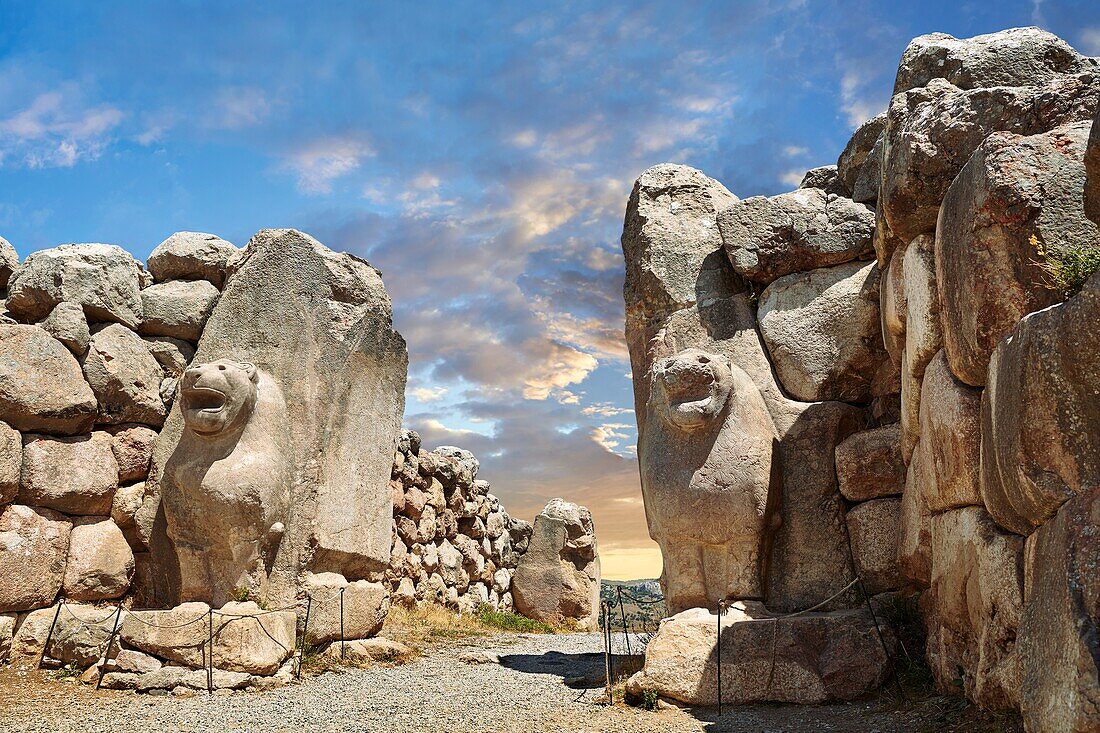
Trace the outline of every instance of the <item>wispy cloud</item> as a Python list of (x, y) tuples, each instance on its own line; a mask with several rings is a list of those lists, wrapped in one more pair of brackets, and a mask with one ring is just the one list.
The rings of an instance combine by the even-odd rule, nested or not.
[(32, 168), (71, 167), (82, 160), (93, 160), (101, 154), (125, 116), (120, 109), (108, 104), (86, 105), (74, 84), (67, 84), (58, 89), (37, 95), (26, 106), (0, 121), (0, 163), (13, 162)]
[(356, 136), (335, 136), (308, 141), (304, 146), (292, 152), (285, 157), (283, 167), (296, 173), (298, 187), (302, 192), (310, 194), (326, 194), (332, 192), (332, 182), (358, 169), (362, 160), (376, 154), (374, 148), (364, 140)]

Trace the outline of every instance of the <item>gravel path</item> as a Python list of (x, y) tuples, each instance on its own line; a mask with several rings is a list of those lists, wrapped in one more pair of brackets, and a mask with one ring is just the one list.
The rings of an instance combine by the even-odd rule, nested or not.
[[(39, 680), (39, 673), (21, 674), (10, 668), (0, 671), (0, 730), (15, 733), (25, 731), (131, 733), (171, 731), (297, 733), (316, 731), (388, 731), (404, 733), (554, 732), (735, 731), (742, 733), (846, 732), (917, 733), (928, 720), (920, 708), (898, 711), (881, 700), (825, 706), (756, 706), (727, 709), (718, 724), (713, 710), (689, 711), (674, 709), (651, 712), (620, 706), (608, 707), (593, 703), (602, 692), (601, 641), (599, 635), (579, 634), (549, 636), (504, 634), (458, 642), (445, 648), (431, 649), (405, 666), (342, 670), (266, 693), (239, 693), (189, 698), (154, 697), (127, 692), (99, 691), (69, 683)], [(500, 661), (470, 662), (469, 658), (496, 654)], [(588, 677), (592, 682), (578, 683), (577, 677)]]

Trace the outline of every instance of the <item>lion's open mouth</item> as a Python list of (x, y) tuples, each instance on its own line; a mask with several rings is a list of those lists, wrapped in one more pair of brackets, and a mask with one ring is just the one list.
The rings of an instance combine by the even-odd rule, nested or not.
[(226, 396), (222, 391), (207, 387), (191, 387), (184, 390), (184, 398), (186, 402), (187, 409), (209, 413), (216, 413), (222, 410), (226, 402)]

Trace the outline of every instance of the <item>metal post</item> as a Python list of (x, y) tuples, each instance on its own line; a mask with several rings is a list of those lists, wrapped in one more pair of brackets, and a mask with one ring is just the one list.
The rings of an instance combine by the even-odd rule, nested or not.
[(307, 595), (307, 607), (303, 629), (302, 640), (300, 647), (299, 664), (297, 670), (297, 677), (300, 681), (301, 677), (302, 666), (304, 659), (304, 652), (307, 641), (308, 627), (311, 609), (312, 598)]
[(52, 638), (53, 633), (59, 617), (63, 601), (59, 600), (57, 608), (52, 622), (51, 623), (46, 639), (44, 643), (38, 666), (41, 667), (45, 657)]
[(622, 586), (617, 586), (618, 601), (623, 627), (626, 643), (627, 656), (632, 657), (629, 634), (627, 627), (625, 612), (622, 597)]
[(98, 677), (95, 689), (99, 689), (104, 675), (104, 669), (112, 646), (118, 632), (122, 607), (121, 600), (117, 607), (114, 624), (100, 661)]
[(340, 606), (340, 653), (341, 661), (343, 661), (345, 656), (345, 642), (344, 619), (344, 588), (340, 588), (340, 598), (339, 596)]
[(724, 600), (719, 600), (717, 607), (717, 642), (716, 646), (717, 652), (717, 693), (718, 717), (720, 718), (722, 714), (722, 689), (721, 672), (722, 668), (721, 655), (721, 631), (722, 615), (724, 604)]
[(896, 660), (892, 658), (881, 632), (875, 611), (865, 587), (862, 577), (857, 576), (859, 588), (865, 603), (869, 611), (879, 640), (887, 659), (892, 662), (895, 668), (894, 673), (895, 682), (902, 700), (907, 702), (908, 698), (902, 686), (896, 667)]
[(607, 604), (601, 602), (601, 616), (605, 658), (605, 688), (609, 706), (612, 702), (611, 677), (612, 666), (610, 656), (611, 651), (610, 647), (609, 624), (609, 613)]
[(213, 690), (212, 678), (213, 668), (213, 609), (208, 609), (208, 616), (209, 644), (207, 671), (208, 694), (212, 694)]

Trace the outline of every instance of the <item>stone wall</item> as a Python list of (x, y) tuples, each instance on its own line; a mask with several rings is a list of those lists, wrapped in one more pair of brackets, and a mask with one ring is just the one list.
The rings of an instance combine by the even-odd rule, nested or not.
[[(642, 482), (652, 534), (665, 552), (665, 591), (685, 587), (710, 609), (721, 598), (761, 598), (771, 611), (792, 611), (824, 600), (858, 574), (870, 595), (897, 590), (920, 593), (931, 668), (942, 691), (963, 694), (983, 707), (1021, 709), (1029, 731), (1082, 731), (1100, 728), (1098, 561), (1100, 458), (1100, 273), (1067, 290), (1062, 275), (1100, 248), (1098, 189), (1100, 66), (1045, 31), (1028, 27), (962, 41), (937, 33), (915, 39), (903, 54), (889, 110), (859, 128), (834, 166), (811, 170), (795, 192), (741, 200), (701, 172), (683, 166), (657, 165), (641, 175), (629, 200), (624, 228), (626, 329), (634, 376)], [(723, 377), (714, 360), (747, 377), (763, 399), (775, 438), (770, 449), (725, 448), (711, 433), (740, 403), (715, 404)], [(773, 465), (764, 500), (712, 517), (716, 495), (750, 491), (753, 461)], [(764, 592), (756, 596), (730, 580), (746, 567), (759, 568)], [(768, 529), (746, 546), (722, 531), (723, 526), (754, 524)], [(668, 502), (700, 519), (698, 529), (667, 522)], [(653, 437), (689, 416), (679, 443)], [(670, 389), (668, 359), (696, 358), (705, 366), (677, 367)], [(760, 418), (740, 417), (738, 438), (760, 431)], [(707, 557), (721, 546), (727, 564)]]
[(501, 611), (513, 611), (512, 581), (521, 556), (527, 551), (533, 530), (530, 523), (510, 517), (486, 481), (477, 479), (480, 462), (467, 450), (444, 446), (431, 451), (422, 449), (420, 436), (414, 431), (405, 430), (398, 441), (390, 482), (393, 500), (392, 551), (385, 579), (391, 590), (393, 602), (409, 606), (430, 602), (461, 612), (471, 612), (484, 604)]
[[(387, 472), (402, 414), (407, 357), (403, 340), (392, 328), (391, 309), (379, 273), (361, 259), (333, 252), (301, 232), (264, 229), (243, 250), (213, 235), (181, 231), (153, 250), (146, 267), (114, 244), (69, 244), (31, 254), (21, 264), (11, 244), (0, 239), (0, 289), (7, 300), (0, 321), (0, 614), (25, 614), (63, 599), (91, 603), (124, 601), (127, 606), (165, 608), (182, 601), (204, 601), (217, 607), (242, 594), (273, 606), (301, 601), (319, 577), (327, 588), (369, 581), (375, 613), (388, 605), (380, 582), (389, 557)], [(193, 418), (209, 421), (230, 409), (256, 430), (227, 434), (227, 452), (192, 430), (184, 403), (190, 392), (214, 403), (190, 404)], [(210, 483), (221, 471), (241, 495), (239, 505)], [(216, 557), (245, 557), (247, 568), (216, 567)], [(202, 573), (187, 573), (184, 548), (205, 565)], [(230, 382), (220, 391), (201, 384), (205, 374)], [(248, 509), (266, 491), (260, 516)], [(19, 624), (0, 622), (8, 639)], [(240, 553), (242, 538), (252, 543), (251, 554)], [(226, 521), (235, 522), (232, 532), (217, 529)], [(162, 502), (166, 485), (175, 504)], [(266, 409), (271, 420), (256, 422)]]

